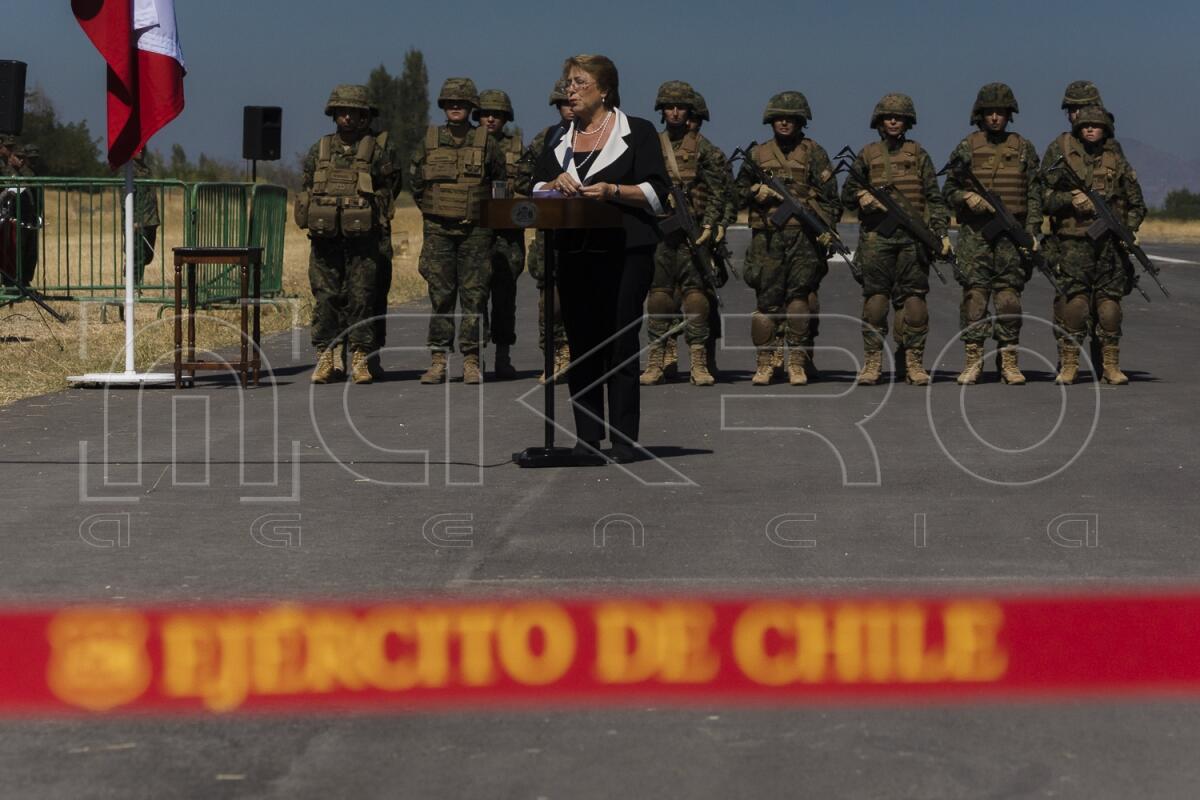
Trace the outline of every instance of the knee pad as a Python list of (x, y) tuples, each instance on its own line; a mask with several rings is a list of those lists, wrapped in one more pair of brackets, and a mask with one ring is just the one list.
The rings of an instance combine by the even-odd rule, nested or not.
[[(962, 306), (967, 321), (971, 323), (979, 322), (986, 316), (988, 299), (988, 295), (984, 290), (977, 288), (972, 288), (963, 293)], [(999, 296), (996, 301), (999, 303)]]
[(684, 295), (682, 303), (682, 308), (685, 315), (694, 319), (700, 319), (705, 320), (709, 317), (710, 311), (710, 304), (708, 298), (703, 292), (697, 291), (689, 291)]
[(672, 315), (676, 312), (677, 307), (671, 293), (660, 289), (653, 289), (649, 294), (647, 300), (647, 312), (653, 316), (657, 315), (661, 316)]
[(1107, 332), (1114, 333), (1120, 331), (1123, 317), (1123, 312), (1119, 301), (1112, 298), (1104, 298), (1097, 302), (1097, 319), (1099, 326)]
[(751, 324), (751, 336), (753, 344), (757, 347), (765, 347), (771, 344), (775, 338), (776, 326), (776, 322), (772, 319), (759, 311), (755, 311), (752, 315)]
[(922, 330), (928, 328), (928, 307), (924, 297), (910, 296), (904, 299), (903, 306), (903, 312), (904, 325), (911, 330)]
[(877, 328), (883, 328), (886, 322), (889, 305), (888, 299), (885, 295), (877, 294), (868, 296), (864, 301), (862, 317), (863, 321)]
[(1075, 295), (1067, 300), (1062, 307), (1063, 326), (1068, 330), (1076, 333), (1085, 330), (1089, 314), (1089, 302), (1086, 295)]
[(795, 298), (789, 301), (786, 310), (786, 320), (788, 329), (793, 335), (802, 337), (808, 331), (810, 323), (810, 306), (805, 298)]
[(1011, 316), (1020, 315), (1022, 311), (1020, 296), (1015, 290), (1007, 288), (999, 291), (994, 295), (994, 301), (997, 314), (1004, 316)]

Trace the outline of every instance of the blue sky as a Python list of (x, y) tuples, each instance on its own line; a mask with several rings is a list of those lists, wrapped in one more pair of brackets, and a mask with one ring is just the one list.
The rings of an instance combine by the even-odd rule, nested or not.
[[(939, 163), (967, 131), (970, 106), (980, 84), (1001, 79), (1014, 87), (1022, 108), (1014, 126), (1042, 146), (1064, 126), (1059, 106), (1063, 86), (1078, 77), (1096, 81), (1117, 118), (1118, 135), (1194, 158), (1200, 127), (1200, 47), (1200, 4), (1193, 2), (1028, 2), (792, 3), (760, 0), (739, 4), (694, 0), (687, 3), (611, 1), (599, 4), (555, 2), (400, 2), (380, 0), (175, 0), (188, 68), (186, 111), (151, 143), (162, 151), (178, 141), (194, 157), (201, 151), (229, 160), (240, 157), (242, 105), (278, 105), (284, 108), (284, 154), (303, 151), (329, 127), (321, 108), (334, 83), (364, 81), (371, 68), (382, 63), (397, 74), (409, 46), (424, 51), (433, 94), (446, 76), (470, 75), (481, 88), (502, 88), (512, 94), (519, 124), (530, 133), (553, 119), (545, 99), (566, 55), (596, 51), (613, 57), (620, 70), (624, 110), (651, 118), (654, 90), (663, 79), (687, 79), (705, 94), (714, 118), (704, 131), (725, 150), (767, 135), (759, 116), (770, 94), (796, 88), (806, 93), (815, 114), (809, 132), (831, 152), (848, 143), (858, 147), (874, 135), (866, 126), (873, 103), (889, 90), (912, 94), (920, 122), (914, 133)], [(97, 135), (104, 130), (104, 77), (102, 61), (73, 20), (68, 0), (7, 0), (0, 57), (29, 62), (29, 82), (47, 91), (65, 120), (87, 119)]]

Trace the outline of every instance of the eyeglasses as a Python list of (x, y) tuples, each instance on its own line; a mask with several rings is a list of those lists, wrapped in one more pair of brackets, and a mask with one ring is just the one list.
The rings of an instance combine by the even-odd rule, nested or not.
[(595, 84), (596, 83), (579, 77), (567, 80), (567, 90), (581, 91)]

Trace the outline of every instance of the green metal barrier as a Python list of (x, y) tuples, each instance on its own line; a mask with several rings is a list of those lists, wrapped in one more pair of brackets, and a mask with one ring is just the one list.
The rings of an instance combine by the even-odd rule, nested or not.
[[(125, 182), (120, 178), (4, 178), (0, 179), (0, 304), (19, 297), (13, 282), (19, 280), (53, 299), (119, 301), (124, 297), (125, 271), (123, 194)], [(263, 295), (270, 298), (282, 292), (283, 234), (286, 222), (286, 191), (281, 187), (240, 183), (187, 183), (171, 180), (136, 180), (135, 185), (135, 274), (138, 302), (172, 304), (174, 274), (172, 247), (183, 245), (264, 246)], [(236, 272), (219, 266), (207, 268), (198, 278), (198, 303), (208, 305), (236, 300), (239, 288)]]

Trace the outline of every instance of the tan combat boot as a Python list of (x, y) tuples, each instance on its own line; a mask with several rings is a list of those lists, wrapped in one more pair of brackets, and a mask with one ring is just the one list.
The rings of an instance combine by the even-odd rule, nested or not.
[(906, 374), (905, 379), (907, 383), (917, 386), (927, 386), (930, 382), (930, 376), (924, 368), (922, 363), (923, 351), (915, 348), (907, 348), (905, 351)]
[(1106, 383), (1114, 385), (1126, 385), (1129, 381), (1128, 377), (1119, 369), (1119, 344), (1103, 344), (1102, 349), (1102, 363), (1103, 367), (1102, 380)]
[(710, 386), (715, 384), (715, 379), (709, 371), (707, 361), (707, 351), (704, 344), (690, 346), (691, 365), (690, 378), (691, 383), (698, 386)]
[(864, 353), (864, 363), (856, 379), (857, 385), (876, 385), (880, 381), (882, 373), (882, 350), (869, 350)]
[(364, 351), (356, 350), (352, 352), (351, 367), (351, 378), (355, 384), (371, 384), (374, 380), (369, 367), (367, 355)]
[(772, 368), (780, 372), (784, 369), (785, 361), (785, 350), (784, 343), (782, 338), (777, 338), (773, 347), (772, 354)]
[(965, 353), (965, 367), (956, 379), (959, 385), (972, 385), (977, 382), (981, 374), (983, 366), (983, 346), (976, 343), (966, 343), (964, 347)]
[(431, 365), (425, 373), (419, 379), (421, 384), (440, 384), (445, 382), (447, 377), (447, 353), (434, 351), (432, 355)]
[(571, 360), (571, 352), (568, 344), (564, 343), (558, 346), (555, 351), (553, 380), (558, 381), (562, 379), (570, 366)]
[(496, 348), (496, 354), (493, 369), (493, 373), (496, 379), (501, 380), (511, 380), (517, 377), (516, 371), (511, 361), (509, 345), (498, 344)]
[(1026, 382), (1026, 378), (1020, 370), (1018, 364), (1018, 349), (1014, 346), (1006, 346), (1001, 351), (1001, 358), (1000, 373), (1002, 381), (1009, 385), (1024, 385)]
[(311, 379), (313, 384), (327, 384), (336, 378), (337, 369), (335, 362), (335, 354), (333, 348), (323, 350), (319, 353), (316, 365)]
[(463, 367), (463, 383), (472, 385), (482, 383), (483, 379), (483, 366), (480, 353), (477, 352), (464, 354)]
[(820, 372), (814, 360), (814, 347), (810, 346), (805, 349), (806, 355), (805, 370), (809, 380), (817, 380), (820, 376)]
[(655, 340), (649, 344), (647, 352), (647, 363), (646, 368), (640, 376), (639, 380), (640, 384), (645, 386), (661, 384), (665, 381), (664, 367), (665, 347), (662, 340)]
[(752, 378), (752, 384), (760, 386), (770, 385), (775, 372), (774, 353), (773, 348), (759, 348), (757, 351), (757, 357), (756, 370)]
[(1055, 379), (1055, 383), (1061, 385), (1070, 385), (1076, 381), (1078, 373), (1080, 348), (1076, 344), (1064, 341), (1060, 346), (1060, 370)]
[(808, 378), (805, 366), (807, 354), (805, 350), (798, 347), (790, 348), (788, 353), (787, 372), (789, 384), (793, 386), (807, 385)]
[(665, 380), (675, 380), (678, 376), (678, 353), (676, 336), (673, 335), (667, 338), (663, 346), (663, 357), (662, 370)]

